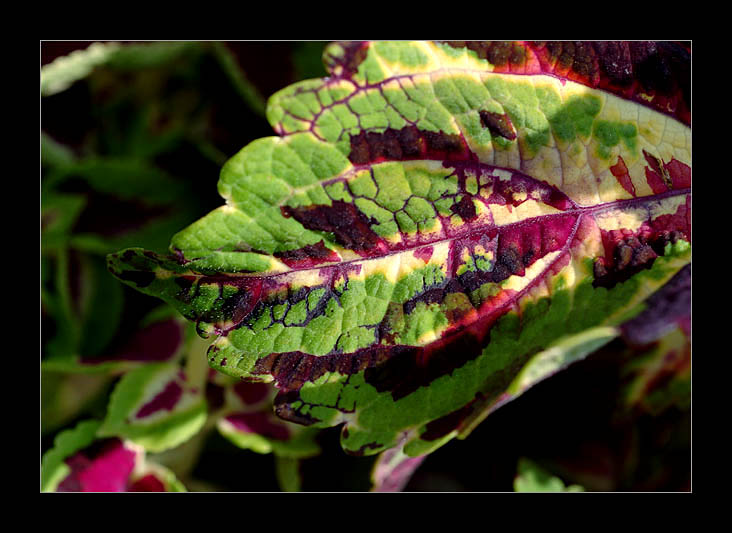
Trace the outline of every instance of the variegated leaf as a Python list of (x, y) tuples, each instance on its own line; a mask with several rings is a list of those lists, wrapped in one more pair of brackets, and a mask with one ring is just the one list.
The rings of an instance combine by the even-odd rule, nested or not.
[(206, 420), (207, 410), (204, 391), (189, 382), (185, 373), (178, 365), (171, 363), (150, 363), (131, 371), (124, 375), (111, 395), (107, 415), (97, 434), (103, 437), (116, 437), (128, 439), (144, 447), (147, 451), (158, 452), (175, 447), (189, 439), (201, 429)]
[(100, 438), (98, 432), (102, 422), (95, 420), (87, 420), (70, 429), (57, 434), (53, 447), (43, 455), (41, 469), (41, 492), (186, 492), (185, 488), (167, 468), (146, 459), (144, 450), (130, 441), (121, 440), (117, 438)]
[(216, 425), (219, 432), (236, 446), (259, 453), (274, 453), (277, 457), (294, 459), (311, 457), (318, 454), (320, 449), (315, 440), (316, 431), (278, 418), (272, 411), (272, 403), (277, 391), (272, 385), (263, 383), (250, 383), (238, 381), (227, 385), (223, 389), (222, 406), (216, 415)]
[[(172, 237), (170, 257), (132, 248), (109, 256), (109, 268), (120, 280), (171, 303), (205, 335), (217, 336), (209, 352), (211, 366), (232, 376), (275, 383), (280, 392), (275, 400), (276, 413), (288, 420), (321, 427), (343, 424), (342, 445), (349, 453), (373, 454), (405, 441), (404, 454), (418, 457), (445, 442), (462, 423), (501, 397), (531, 357), (591, 328), (618, 326), (642, 310), (642, 303), (690, 261), (691, 211), (691, 140), (688, 89), (688, 49), (672, 43), (611, 43), (607, 44), (370, 42), (331, 44), (323, 55), (331, 77), (297, 83), (272, 96), (266, 114), (278, 136), (256, 140), (240, 151), (222, 169), (218, 190), (227, 203)], [(671, 65), (649, 74), (643, 65)]]

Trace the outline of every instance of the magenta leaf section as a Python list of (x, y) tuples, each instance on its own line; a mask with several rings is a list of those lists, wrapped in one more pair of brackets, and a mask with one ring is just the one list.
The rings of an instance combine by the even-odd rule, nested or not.
[(58, 486), (57, 492), (126, 492), (128, 480), (135, 466), (135, 452), (125, 447), (121, 440), (114, 438), (100, 441), (66, 459), (66, 463), (72, 471)]
[(159, 479), (155, 474), (148, 474), (131, 483), (128, 487), (128, 492), (166, 492), (166, 488), (164, 482)]
[(227, 416), (226, 420), (234, 426), (240, 432), (257, 434), (269, 438), (281, 440), (286, 440), (290, 437), (290, 433), (287, 428), (283, 424), (272, 421), (270, 413), (262, 412), (252, 412), (250, 413), (235, 413)]
[(183, 390), (180, 384), (175, 381), (170, 381), (161, 392), (148, 402), (143, 405), (136, 414), (136, 418), (144, 418), (162, 410), (172, 411), (173, 410), (183, 394)]

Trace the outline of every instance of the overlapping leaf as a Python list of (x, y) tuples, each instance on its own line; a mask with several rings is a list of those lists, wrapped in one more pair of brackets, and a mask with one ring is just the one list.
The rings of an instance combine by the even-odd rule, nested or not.
[(166, 363), (156, 363), (143, 366), (126, 374), (117, 386), (111, 397), (107, 416), (98, 431), (99, 436), (117, 436), (127, 438), (143, 446), (150, 451), (156, 452), (171, 448), (183, 443), (199, 431), (205, 422), (207, 413), (205, 397), (202, 390), (189, 382), (185, 373), (176, 364)]
[(247, 383), (213, 371), (209, 377), (207, 392), (209, 407), (219, 433), (238, 447), (260, 453), (274, 453), (278, 458), (295, 460), (314, 456), (321, 450), (315, 441), (316, 430), (282, 420), (272, 412), (272, 402), (277, 391), (272, 385), (263, 383)]
[[(330, 45), (324, 55), (330, 78), (300, 82), (272, 96), (266, 113), (277, 135), (252, 142), (223, 166), (218, 189), (226, 204), (172, 237), (170, 257), (132, 248), (109, 256), (109, 268), (120, 280), (171, 303), (205, 335), (217, 336), (209, 352), (211, 366), (232, 376), (275, 383), (280, 390), (275, 411), (285, 419), (322, 428), (343, 423), (342, 444), (351, 453), (372, 454), (404, 442), (404, 454), (416, 457), (463, 433), (505, 395), (535, 353), (546, 355), (532, 383), (586, 351), (582, 335), (587, 329), (617, 326), (643, 309), (643, 301), (690, 261), (690, 139), (688, 93), (683, 67), (689, 51), (673, 43), (619, 43), (558, 48), (553, 44), (487, 43), (368, 42)], [(649, 75), (648, 64), (675, 66)]]
[(621, 331), (628, 345), (622, 375), (625, 383), (624, 404), (627, 409), (657, 415), (672, 406), (687, 410), (691, 400), (691, 271), (690, 265), (681, 270), (660, 290), (650, 298), (646, 310), (622, 326)]
[(102, 422), (96, 420), (87, 420), (79, 423), (75, 428), (59, 433), (55, 440), (54, 447), (45, 453), (42, 459), (42, 470), (41, 491), (46, 492), (186, 492), (185, 488), (167, 468), (146, 459), (144, 450), (131, 442), (114, 437), (110, 438), (98, 438), (98, 431)]

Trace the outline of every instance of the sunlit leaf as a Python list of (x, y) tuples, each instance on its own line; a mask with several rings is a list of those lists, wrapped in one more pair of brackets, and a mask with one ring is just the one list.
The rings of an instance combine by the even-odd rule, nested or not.
[[(233, 377), (274, 383), (280, 389), (274, 409), (284, 419), (316, 427), (343, 425), (342, 446), (353, 454), (374, 454), (404, 442), (403, 452), (412, 458), (434, 450), (507, 394), (514, 394), (603, 344), (617, 332), (582, 338), (619, 326), (643, 310), (643, 302), (690, 262), (691, 151), (690, 110), (684, 66), (689, 52), (673, 43), (616, 43), (611, 46), (506, 43), (367, 42), (330, 44), (324, 55), (330, 78), (299, 82), (271, 96), (266, 115), (277, 135), (251, 142), (223, 166), (218, 189), (226, 204), (173, 236), (168, 257), (133, 248), (109, 256), (109, 268), (121, 281), (173, 304), (205, 336), (217, 337), (209, 351), (210, 366)], [(674, 66), (649, 73), (642, 66), (655, 63)], [(622, 59), (628, 63), (620, 72), (609, 67)], [(569, 337), (578, 344), (561, 345)]]

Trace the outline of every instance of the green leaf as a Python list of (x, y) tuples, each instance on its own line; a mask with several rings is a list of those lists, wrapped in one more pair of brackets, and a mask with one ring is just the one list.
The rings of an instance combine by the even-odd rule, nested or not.
[(517, 492), (584, 492), (584, 487), (575, 484), (566, 486), (560, 478), (552, 475), (532, 461), (525, 458), (519, 459), (518, 474), (514, 481), (514, 490)]
[(668, 332), (656, 342), (644, 348), (630, 349), (626, 351), (624, 364), (620, 374), (624, 382), (623, 399), (623, 408), (628, 411), (645, 412), (657, 416), (673, 406), (683, 410), (689, 410), (691, 402), (691, 342), (687, 334), (679, 327)]
[(49, 292), (46, 297), (50, 315), (56, 324), (56, 336), (50, 340), (45, 353), (44, 361), (52, 360), (70, 362), (76, 358), (94, 356), (102, 353), (109, 345), (116, 332), (121, 319), (123, 307), (123, 290), (113, 277), (109, 275), (101, 258), (70, 252), (64, 248), (56, 252), (56, 281), (53, 292)]
[[(618, 92), (603, 70), (588, 78), (542, 61), (548, 49), (526, 43), (448, 44), (421, 42), (334, 43), (323, 54), (330, 77), (299, 82), (271, 96), (265, 113), (277, 136), (254, 140), (225, 164), (217, 187), (226, 204), (171, 237), (170, 255), (152, 254), (136, 246), (108, 256), (109, 271), (130, 286), (168, 302), (195, 324), (200, 335), (216, 337), (208, 353), (211, 367), (237, 378), (274, 383), (280, 392), (274, 401), (276, 413), (284, 419), (317, 428), (343, 425), (342, 446), (352, 454), (376, 454), (405, 440), (404, 453), (415, 458), (443, 445), (493, 406), (585, 355), (614, 336), (614, 328), (643, 310), (643, 302), (690, 262), (690, 129), (684, 121), (683, 79), (670, 85), (666, 101)], [(674, 113), (660, 105), (673, 100)]]
[(221, 435), (240, 448), (246, 449), (262, 454), (274, 453), (278, 459), (299, 459), (315, 456), (321, 451), (315, 439), (318, 432), (312, 429), (281, 420), (272, 411), (272, 402), (277, 390), (268, 384), (239, 382), (227, 385), (223, 391), (225, 404), (218, 416), (216, 426)]
[[(147, 460), (142, 449), (128, 441), (116, 439), (99, 438), (100, 420), (85, 420), (72, 429), (59, 433), (54, 442), (54, 446), (43, 455), (41, 466), (41, 492), (53, 492), (59, 489), (59, 484), (71, 475), (75, 478), (71, 485), (63, 488), (64, 491), (75, 490), (99, 492), (112, 490), (117, 491), (142, 492), (158, 491), (173, 492), (185, 492), (186, 488), (169, 469), (152, 461)], [(100, 449), (94, 449), (95, 444)]]
[[(100, 353), (82, 354), (77, 347), (64, 345), (59, 341), (67, 339), (63, 329), (57, 338), (53, 339), (47, 347), (47, 353), (41, 364), (42, 370), (51, 372), (97, 374), (121, 374), (145, 364), (153, 362), (173, 362), (181, 358), (190, 343), (191, 337), (194, 333), (191, 326), (184, 323), (180, 317), (171, 315), (172, 309), (168, 306), (160, 306), (143, 317), (139, 322), (136, 329), (128, 335), (120, 337), (117, 341), (109, 345), (107, 350)], [(95, 333), (90, 333), (87, 343), (91, 343), (95, 337)]]
[(187, 382), (178, 365), (167, 363), (152, 363), (133, 370), (123, 376), (111, 396), (107, 415), (98, 431), (100, 436), (114, 436), (128, 439), (144, 447), (147, 451), (158, 452), (174, 447), (186, 441), (200, 430), (206, 419), (206, 402), (201, 390), (190, 386)]

